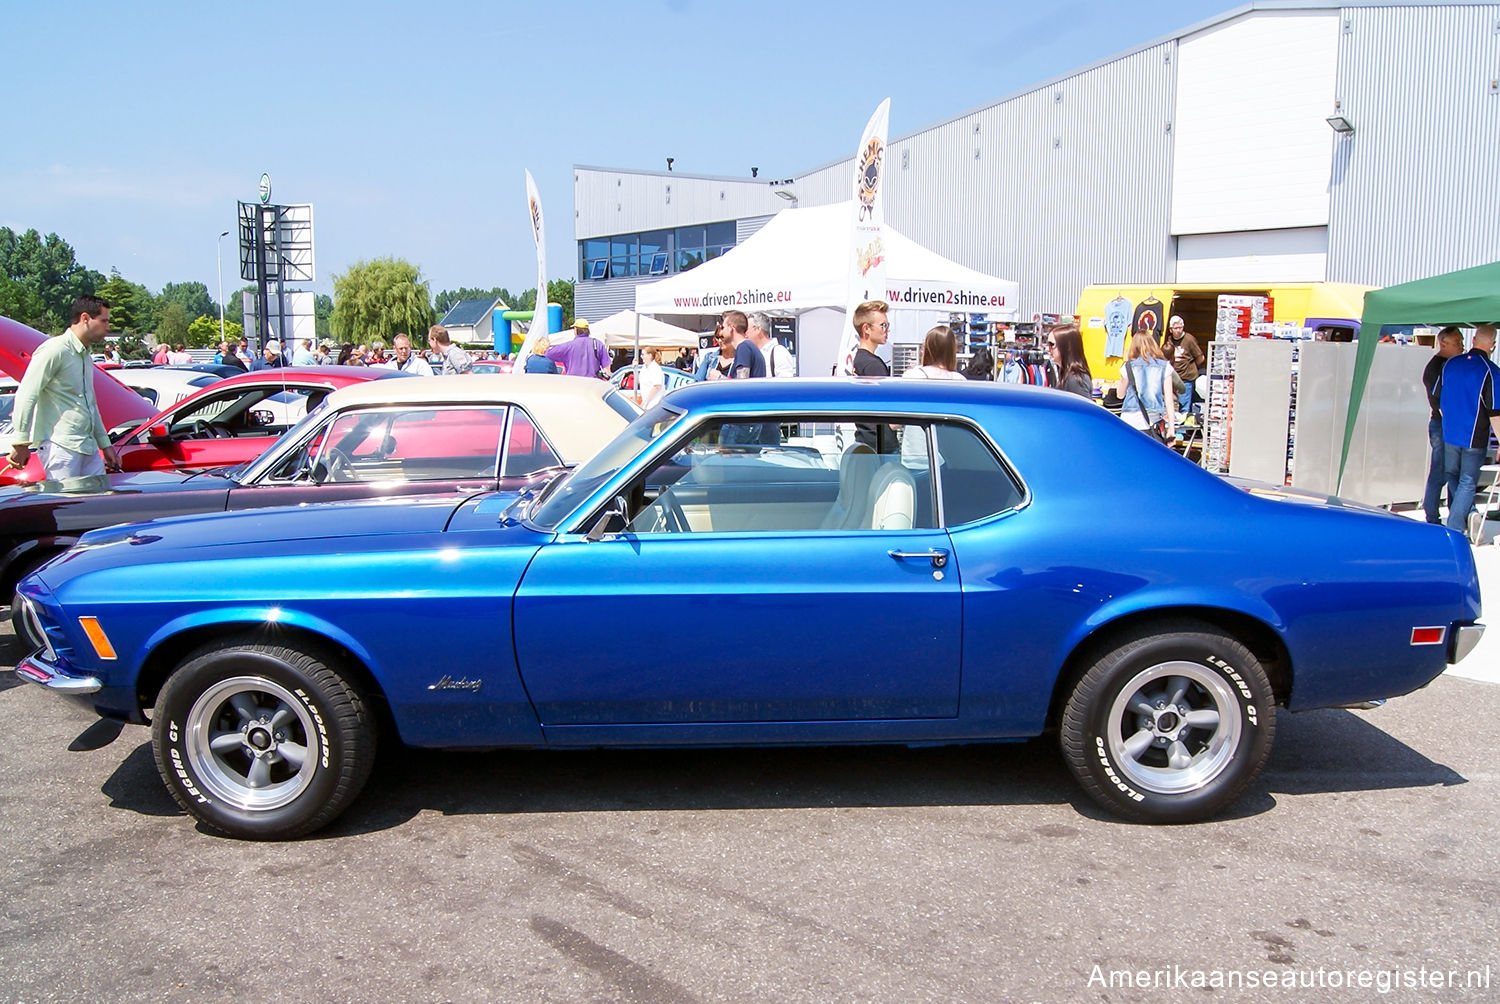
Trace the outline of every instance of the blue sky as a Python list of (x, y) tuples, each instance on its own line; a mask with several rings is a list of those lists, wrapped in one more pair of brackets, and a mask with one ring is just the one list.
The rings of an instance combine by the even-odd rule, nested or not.
[[(1231, 0), (1136, 3), (1072, 0), (1051, 4), (949, 0), (783, 5), (661, 0), (619, 3), (287, 3), (251, 3), (6, 3), (0, 13), (7, 137), (0, 147), (0, 225), (61, 234), (85, 264), (106, 273), (112, 267), (157, 292), (165, 282), (198, 280), (216, 294), (215, 237), (234, 226), (236, 200), (254, 201), (261, 171), (272, 177), (273, 201), (315, 205), (319, 292), (332, 292), (332, 276), (357, 260), (392, 254), (419, 265), (433, 292), (462, 286), (528, 288), (536, 281), (522, 170), (537, 179), (547, 218), (549, 276), (573, 277), (572, 165), (659, 169), (673, 155), (676, 170), (701, 174), (784, 177), (850, 154), (871, 111), (889, 95), (892, 135), (903, 134), (1236, 8)], [(240, 287), (232, 235), (223, 241), (225, 291)]]

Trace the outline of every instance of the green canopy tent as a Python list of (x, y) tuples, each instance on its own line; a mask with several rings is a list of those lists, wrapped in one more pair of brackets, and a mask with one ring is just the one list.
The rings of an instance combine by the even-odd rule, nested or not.
[(1500, 320), (1500, 261), (1366, 292), (1339, 467), (1340, 489), (1359, 410), (1382, 327), (1395, 324), (1470, 324)]

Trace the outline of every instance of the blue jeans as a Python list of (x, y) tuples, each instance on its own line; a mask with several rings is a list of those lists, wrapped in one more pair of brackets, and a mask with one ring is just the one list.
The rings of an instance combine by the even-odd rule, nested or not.
[(1450, 509), (1445, 525), (1450, 529), (1465, 533), (1468, 514), (1473, 508), (1479, 472), (1486, 452), (1485, 448), (1464, 448), (1445, 443), (1445, 466), (1450, 504)]
[[(1440, 419), (1429, 419), (1430, 458), (1428, 474), (1423, 499), (1423, 508), (1427, 522), (1433, 524), (1442, 524), (1439, 509), (1443, 489), (1447, 481), (1445, 453), (1445, 445), (1442, 436), (1442, 424)], [(1450, 506), (1453, 496), (1449, 493)]]
[(1194, 383), (1191, 381), (1185, 381), (1185, 389), (1183, 393), (1177, 396), (1178, 410), (1178, 422), (1182, 421), (1190, 412), (1194, 397)]

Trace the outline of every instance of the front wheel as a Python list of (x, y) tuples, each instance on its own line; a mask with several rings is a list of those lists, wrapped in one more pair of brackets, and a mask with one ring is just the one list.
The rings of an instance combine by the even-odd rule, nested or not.
[(1068, 766), (1088, 794), (1106, 808), (1129, 819), (1151, 822), (1192, 822), (1207, 819), (1238, 798), (1259, 773), (1269, 755), (1275, 728), (1274, 693), (1261, 664), (1244, 645), (1207, 625), (1178, 622), (1163, 630), (1141, 631), (1122, 640), (1087, 669), (1067, 701), (1061, 724), (1061, 744)]
[(282, 646), (225, 642), (200, 648), (165, 682), (153, 714), (153, 739), (158, 770), (174, 800), (208, 827), (235, 837), (251, 839), (287, 839), (307, 834), (328, 824), (357, 796), (369, 775), (375, 752), (374, 730), (363, 697), (353, 683), (310, 654)]

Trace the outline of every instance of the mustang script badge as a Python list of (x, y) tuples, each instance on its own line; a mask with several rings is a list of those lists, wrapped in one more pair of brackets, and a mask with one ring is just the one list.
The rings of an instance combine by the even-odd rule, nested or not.
[(481, 679), (470, 679), (466, 677), (461, 677), (456, 680), (445, 674), (440, 680), (433, 684), (428, 686), (427, 690), (464, 690), (477, 693), (483, 684)]

